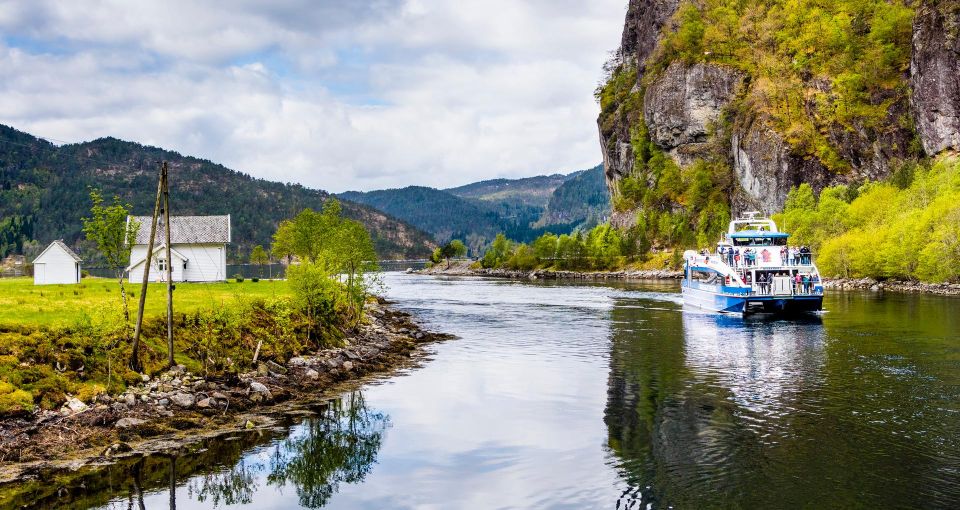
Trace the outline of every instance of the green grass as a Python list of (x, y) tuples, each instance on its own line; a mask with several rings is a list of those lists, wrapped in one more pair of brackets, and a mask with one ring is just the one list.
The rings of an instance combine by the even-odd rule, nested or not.
[[(34, 286), (32, 278), (0, 279), (0, 326), (68, 326), (75, 323), (86, 315), (93, 315), (105, 309), (120, 310), (121, 304), (118, 283), (114, 280), (99, 278), (84, 278), (80, 285), (50, 285)], [(198, 283), (178, 283), (174, 292), (174, 312), (187, 312), (216, 309), (245, 300), (280, 297), (289, 295), (287, 281), (265, 281), (253, 282), (248, 279), (244, 282)], [(164, 316), (166, 307), (166, 284), (150, 284), (148, 288), (145, 317)], [(125, 286), (130, 304), (132, 320), (135, 316), (141, 285), (127, 282)]]

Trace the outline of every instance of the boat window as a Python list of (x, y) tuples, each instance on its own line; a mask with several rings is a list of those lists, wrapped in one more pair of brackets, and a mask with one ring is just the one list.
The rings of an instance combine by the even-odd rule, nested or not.
[(692, 280), (710, 284), (717, 283), (719, 277), (718, 273), (710, 271), (691, 271), (691, 278)]

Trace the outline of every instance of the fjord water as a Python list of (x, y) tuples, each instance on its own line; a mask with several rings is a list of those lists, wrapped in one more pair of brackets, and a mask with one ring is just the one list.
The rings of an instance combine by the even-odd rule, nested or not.
[(460, 338), (432, 346), (430, 359), (421, 366), (353, 391), (268, 434), (246, 433), (208, 442), (200, 449), (177, 457), (159, 456), (115, 466), (87, 479), (79, 499), (110, 508), (138, 507), (141, 492), (145, 508), (250, 508), (798, 508), (949, 508), (960, 503), (960, 298), (867, 293), (830, 293), (822, 315), (790, 320), (746, 319), (684, 310), (673, 282), (586, 284), (503, 281), (390, 274), (388, 297), (436, 330), (452, 333)]

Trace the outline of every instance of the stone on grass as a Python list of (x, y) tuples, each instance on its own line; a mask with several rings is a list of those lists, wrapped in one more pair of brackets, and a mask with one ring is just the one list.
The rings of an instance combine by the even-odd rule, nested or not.
[(319, 372), (313, 369), (310, 369), (305, 372), (305, 377), (312, 380), (316, 380), (319, 379)]
[(121, 429), (126, 429), (136, 427), (141, 425), (147, 422), (146, 420), (137, 418), (130, 417), (122, 418), (115, 423), (115, 427)]
[(85, 411), (89, 407), (78, 399), (74, 397), (69, 397), (63, 406), (68, 410), (70, 414), (74, 414)]
[(185, 393), (177, 393), (170, 397), (171, 402), (175, 405), (184, 408), (190, 408), (195, 404), (196, 400), (193, 394)]

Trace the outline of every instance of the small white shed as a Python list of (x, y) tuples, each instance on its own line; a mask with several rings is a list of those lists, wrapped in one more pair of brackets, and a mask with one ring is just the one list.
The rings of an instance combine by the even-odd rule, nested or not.
[(34, 279), (34, 285), (59, 284), (76, 284), (81, 282), (81, 258), (60, 240), (55, 240), (33, 261)]

